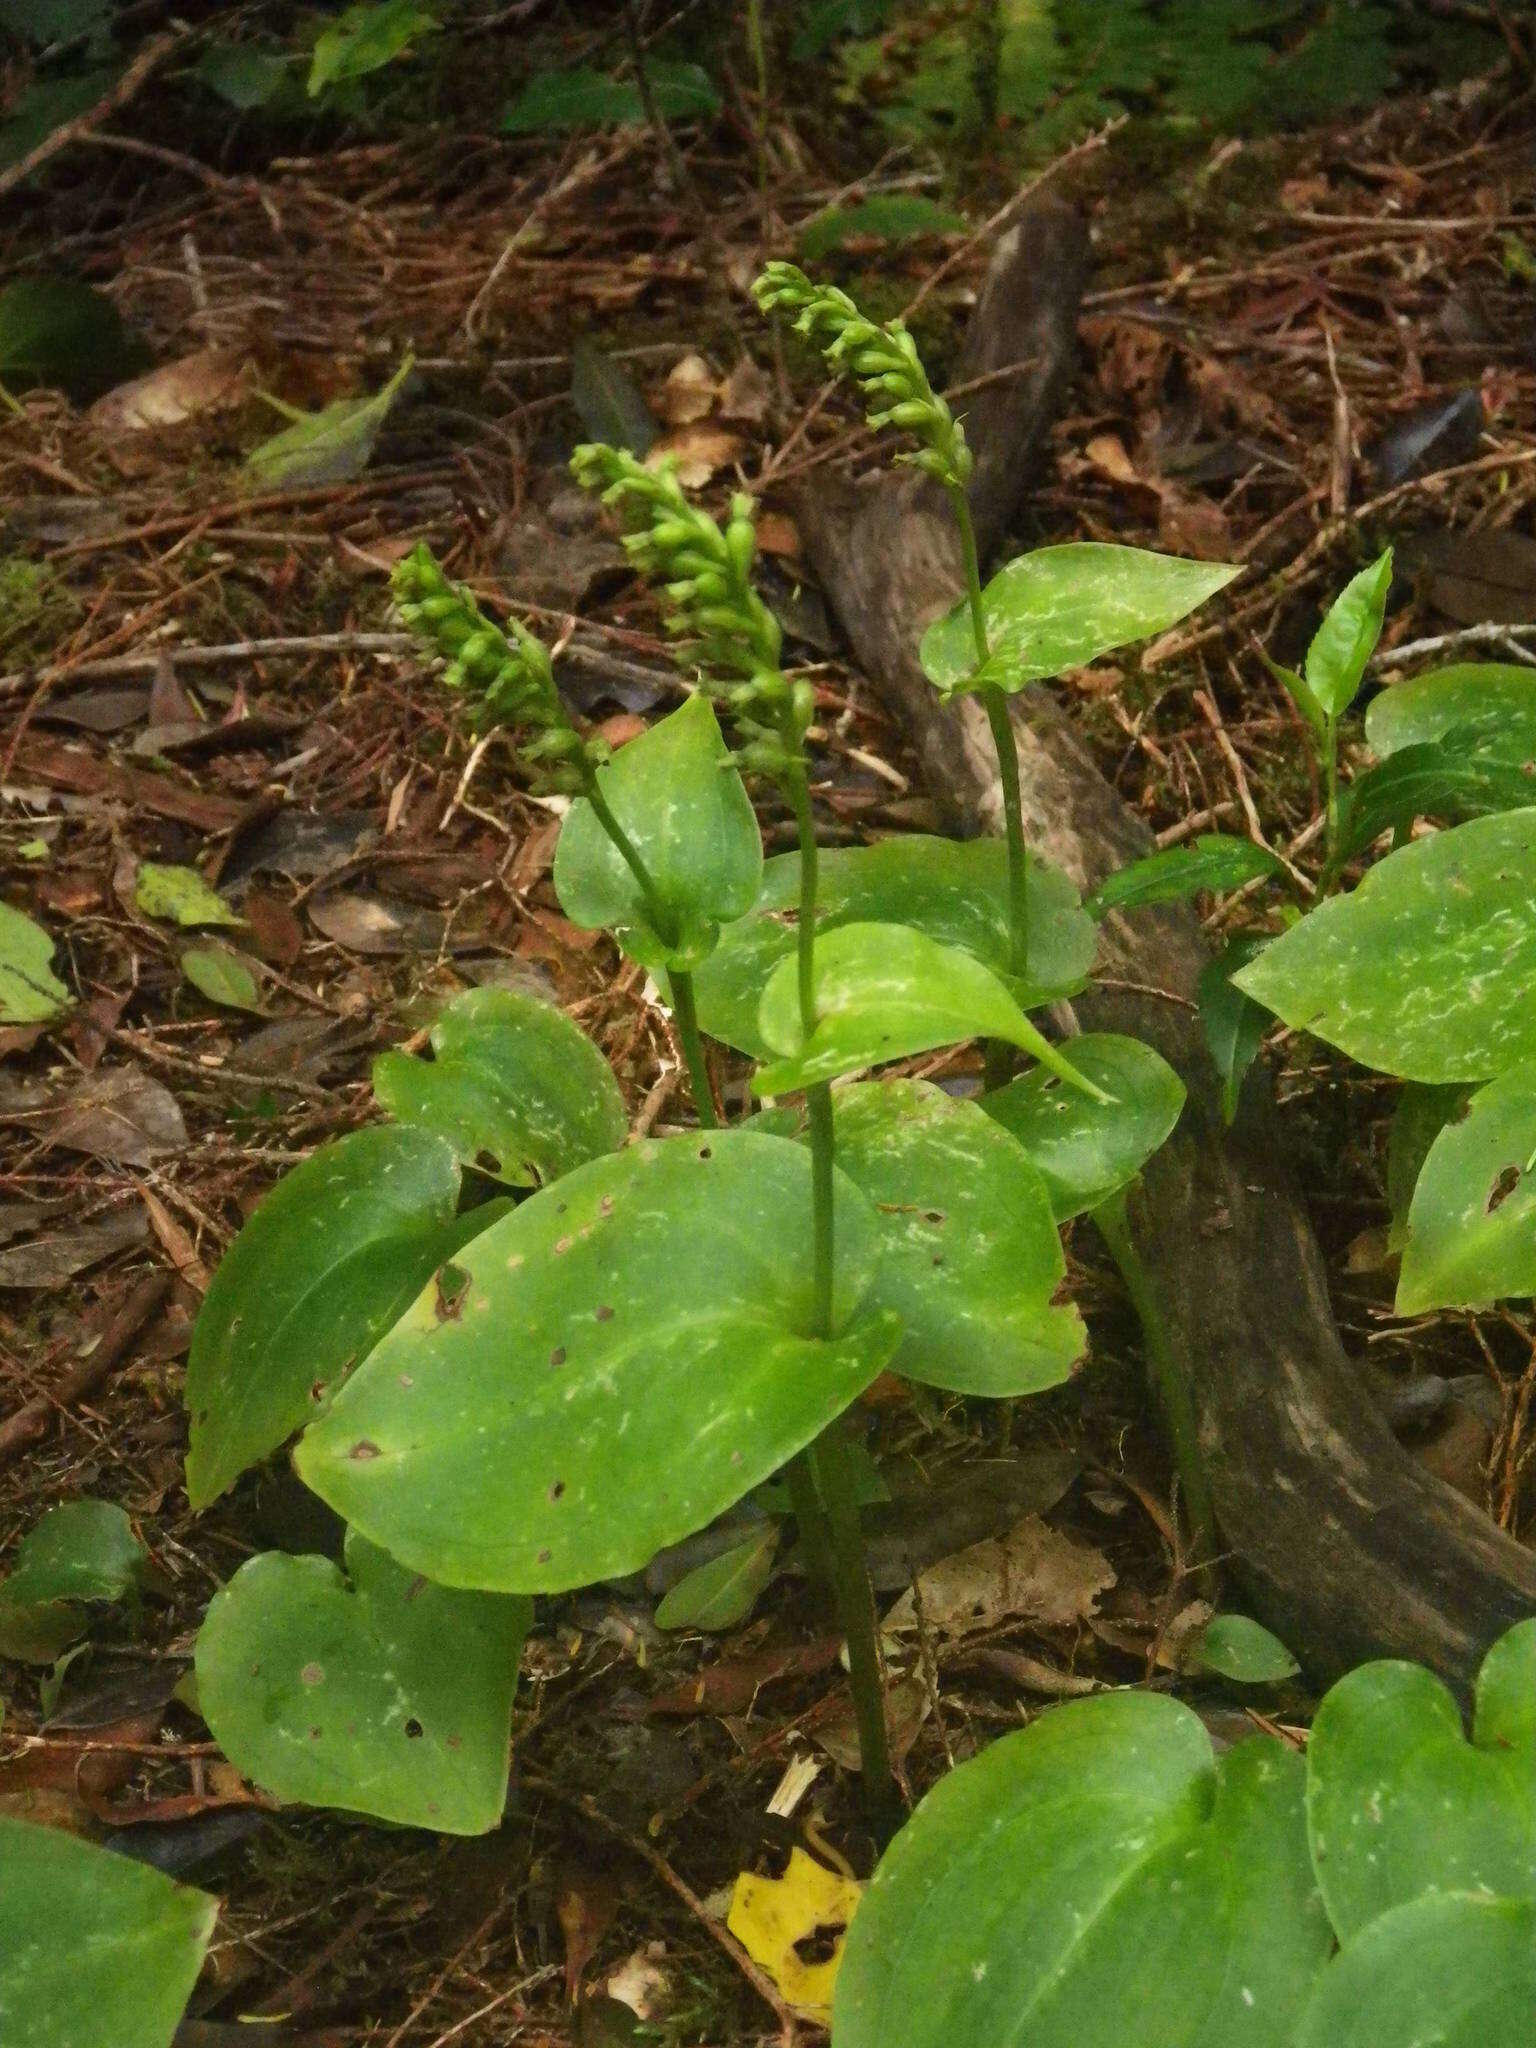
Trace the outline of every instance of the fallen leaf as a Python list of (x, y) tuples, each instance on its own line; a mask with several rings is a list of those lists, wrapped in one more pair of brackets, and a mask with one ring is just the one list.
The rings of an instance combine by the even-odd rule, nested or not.
[(764, 422), (772, 399), (773, 386), (769, 377), (750, 357), (743, 357), (730, 372), (720, 392), (719, 412), (726, 419), (744, 425), (759, 426)]
[[(924, 1627), (936, 1635), (957, 1637), (991, 1628), (1003, 1620), (1019, 1618), (1044, 1627), (1061, 1627), (1084, 1621), (1094, 1610), (1101, 1594), (1116, 1582), (1115, 1571), (1101, 1552), (1055, 1531), (1034, 1514), (1024, 1516), (1004, 1537), (984, 1540), (930, 1567), (917, 1582)], [(882, 1626), (887, 1637), (917, 1629), (917, 1598), (911, 1588), (893, 1605)]]
[(655, 397), (654, 409), (669, 427), (681, 427), (708, 417), (716, 408), (720, 393), (719, 382), (704, 359), (696, 353), (688, 353), (674, 365)]
[[(914, 1673), (887, 1681), (884, 1692), (888, 1744), (893, 1762), (898, 1765), (904, 1762), (932, 1708), (931, 1690), (923, 1677)], [(838, 1697), (833, 1712), (815, 1722), (814, 1738), (839, 1767), (854, 1773), (862, 1770), (862, 1755), (857, 1715), (850, 1692)]]
[(290, 905), (271, 890), (257, 888), (248, 892), (243, 905), (244, 916), (255, 950), (261, 959), (283, 971), (290, 969), (298, 960), (303, 950), (304, 936), (302, 925)]
[(802, 552), (802, 540), (798, 527), (788, 515), (767, 510), (759, 515), (756, 528), (758, 551), (763, 554), (782, 557), (799, 557)]
[(204, 412), (227, 408), (241, 402), (252, 388), (249, 358), (240, 349), (206, 348), (166, 364), (112, 390), (90, 408), (87, 421), (106, 438), (175, 425)]
[(565, 1946), (565, 1991), (568, 2004), (574, 2005), (580, 1996), (583, 1974), (603, 1937), (616, 1918), (622, 1900), (612, 1872), (567, 1861), (561, 1867), (556, 1886), (555, 1906)]
[[(797, 2016), (826, 2025), (830, 2021), (833, 1991), (847, 1929), (863, 1893), (857, 1881), (831, 1871), (798, 1847), (791, 1848), (785, 1874), (777, 1879), (743, 1871), (736, 1880), (726, 1925), (755, 1963), (765, 1969)], [(802, 1960), (798, 1945), (813, 1944), (830, 1952), (814, 1960)]]
[(225, 947), (207, 945), (190, 948), (181, 955), (180, 965), (186, 980), (211, 1002), (226, 1007), (253, 1012), (259, 1010), (259, 993), (256, 978), (247, 962), (237, 953)]
[(258, 446), (247, 458), (246, 470), (253, 488), (262, 491), (311, 487), (349, 481), (361, 474), (371, 457), (380, 431), (413, 365), (408, 352), (398, 369), (379, 392), (368, 398), (339, 400), (314, 413), (295, 415), (292, 425)]
[(23, 1126), (45, 1145), (80, 1152), (118, 1164), (146, 1165), (186, 1147), (187, 1133), (180, 1109), (170, 1091), (138, 1067), (129, 1065), (82, 1076), (72, 1084), (7, 1079), (0, 1087), (0, 1121)]
[[(142, 1243), (149, 1233), (146, 1218), (137, 1208), (117, 1210), (93, 1221), (52, 1226), (0, 1252), (0, 1289), (45, 1290), (61, 1286), (69, 1279), (130, 1246)], [(42, 1205), (16, 1204), (0, 1208), (0, 1233), (6, 1234), (4, 1220), (7, 1209), (43, 1211)]]
[(134, 906), (143, 916), (174, 922), (182, 926), (237, 925), (243, 921), (192, 867), (142, 862), (137, 867), (133, 896)]
[(436, 954), (444, 939), (447, 924), (440, 913), (397, 901), (388, 902), (377, 896), (338, 890), (312, 899), (307, 907), (311, 922), (324, 937), (346, 949), (363, 955)]
[(61, 1012), (70, 1001), (68, 990), (50, 970), (53, 942), (46, 930), (8, 904), (0, 901), (0, 1025), (27, 1025), (46, 1022)]
[(700, 1714), (727, 1715), (747, 1711), (765, 1686), (788, 1677), (811, 1677), (831, 1668), (837, 1661), (843, 1643), (839, 1636), (828, 1636), (795, 1649), (769, 1651), (705, 1666), (697, 1676), (652, 1698), (645, 1709), (651, 1715), (689, 1717)]
[(719, 471), (736, 462), (743, 451), (744, 443), (739, 435), (723, 427), (701, 422), (674, 430), (655, 443), (645, 458), (647, 467), (655, 469), (664, 461), (673, 462), (678, 482), (686, 489), (698, 489), (711, 480)]

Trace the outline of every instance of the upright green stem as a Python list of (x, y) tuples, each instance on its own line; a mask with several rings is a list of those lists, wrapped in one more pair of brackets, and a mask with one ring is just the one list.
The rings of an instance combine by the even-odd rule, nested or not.
[(871, 1586), (845, 1441), (835, 1422), (810, 1450), (810, 1461), (826, 1510), (830, 1533), (834, 1591), (848, 1646), (850, 1681), (860, 1748), (862, 1786), (867, 1816), (882, 1843), (894, 1829), (897, 1815)]
[(1093, 1219), (1118, 1268), (1140, 1322), (1147, 1365), (1168, 1431), (1199, 1568), (1207, 1571), (1216, 1554), (1217, 1538), (1214, 1508), (1199, 1451), (1195, 1413), (1185, 1381), (1179, 1371), (1168, 1330), (1154, 1288), (1133, 1242), (1123, 1190), (1092, 1211)]
[(1323, 741), (1323, 764), (1325, 779), (1325, 869), (1330, 875), (1336, 871), (1339, 837), (1339, 821), (1338, 732), (1336, 718), (1329, 717), (1326, 722)]
[(718, 1128), (718, 1121), (705, 1051), (697, 1020), (692, 972), (673, 969), (668, 971), (673, 1017), (690, 1080), (698, 1123), (703, 1128)]

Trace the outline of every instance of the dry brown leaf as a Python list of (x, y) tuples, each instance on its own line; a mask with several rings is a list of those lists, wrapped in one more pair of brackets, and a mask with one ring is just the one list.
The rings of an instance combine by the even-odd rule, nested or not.
[(704, 359), (696, 353), (689, 353), (677, 362), (652, 400), (653, 408), (669, 427), (682, 427), (706, 418), (716, 410), (721, 386)]
[(141, 1069), (131, 1065), (79, 1076), (71, 1083), (8, 1080), (0, 1090), (0, 1121), (21, 1125), (45, 1145), (80, 1152), (118, 1164), (144, 1166), (186, 1147), (187, 1133), (179, 1106), (166, 1088)]
[(767, 373), (749, 358), (744, 357), (731, 370), (720, 392), (720, 413), (725, 419), (745, 425), (758, 426), (765, 420), (772, 396), (772, 385)]
[(645, 458), (647, 467), (656, 468), (666, 459), (674, 462), (679, 483), (686, 489), (699, 489), (722, 470), (738, 460), (745, 446), (741, 436), (722, 427), (704, 422), (672, 431), (655, 444)]
[(1222, 508), (1212, 501), (1165, 484), (1161, 492), (1158, 532), (1159, 546), (1167, 552), (1213, 562), (1231, 562), (1235, 543), (1229, 522)]
[(236, 405), (253, 387), (252, 365), (243, 350), (211, 347), (164, 365), (112, 390), (91, 407), (87, 419), (101, 433), (109, 437), (176, 425), (201, 413)]
[[(1035, 1515), (1026, 1515), (1004, 1536), (980, 1542), (935, 1564), (917, 1580), (924, 1626), (935, 1635), (958, 1637), (988, 1629), (1007, 1619), (1023, 1619), (1044, 1627), (1068, 1626), (1088, 1619), (1102, 1594), (1115, 1583), (1115, 1571), (1101, 1552), (1057, 1532)], [(882, 1626), (887, 1636), (917, 1628), (917, 1600), (911, 1588), (893, 1605)]]
[(793, 519), (784, 513), (770, 511), (760, 513), (756, 524), (757, 544), (760, 553), (782, 557), (798, 557), (802, 551), (801, 535)]

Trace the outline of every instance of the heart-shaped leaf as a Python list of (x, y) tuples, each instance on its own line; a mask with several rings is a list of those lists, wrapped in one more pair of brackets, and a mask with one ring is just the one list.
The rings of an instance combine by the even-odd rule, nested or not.
[(1488, 1079), (1536, 1055), (1536, 1008), (1529, 995), (1536, 978), (1536, 808), (1472, 821), (1408, 845), (1376, 864), (1353, 892), (1319, 905), (1233, 977), (1235, 987), (1266, 1005), (1294, 1028), (1310, 1031), (1371, 1067), (1424, 1083)]
[(0, 2040), (16, 2048), (170, 2048), (214, 1929), (219, 1903), (206, 1894), (174, 1883), (142, 1862), (94, 1846), (62, 1830), (0, 1818)]
[(784, 1056), (759, 1069), (753, 1085), (761, 1096), (781, 1095), (916, 1053), (982, 1036), (1019, 1046), (1068, 1082), (1095, 1097), (1102, 1092), (1075, 1071), (1029, 1021), (1003, 981), (968, 952), (938, 943), (905, 925), (844, 924), (816, 941), (814, 979), (817, 1023), (808, 1040), (801, 1033), (797, 960), (785, 959), (770, 977), (760, 1005), (758, 1030), (771, 1050)]
[(1099, 1102), (1063, 1085), (1053, 1073), (1037, 1068), (982, 1098), (980, 1107), (1000, 1124), (1024, 1150), (1044, 1180), (1057, 1223), (1095, 1208), (1132, 1182), (1145, 1162), (1170, 1134), (1184, 1105), (1185, 1087), (1172, 1067), (1145, 1042), (1114, 1034), (1084, 1034), (1070, 1040), (1073, 1066), (1109, 1098)]
[[(863, 847), (820, 850), (818, 858), (818, 937), (847, 923), (904, 924), (943, 944), (962, 947), (1005, 980), (1023, 1009), (1077, 992), (1091, 969), (1098, 937), (1068, 876), (1033, 857), (1028, 868), (1028, 979), (1011, 979), (1007, 847), (998, 839), (954, 840), (915, 834)], [(796, 949), (796, 926), (791, 915), (799, 901), (800, 865), (798, 853), (768, 860), (753, 911), (723, 932), (716, 952), (697, 972), (696, 993), (701, 1026), (711, 1035), (757, 1058), (768, 1056), (757, 1025), (762, 992), (773, 969)]]
[(1260, 1051), (1270, 1016), (1263, 1006), (1234, 986), (1232, 976), (1260, 953), (1268, 942), (1261, 934), (1238, 933), (1228, 943), (1221, 953), (1202, 968), (1197, 985), (1199, 1012), (1207, 1047), (1222, 1083), (1221, 1098), (1224, 1119), (1229, 1125), (1235, 1120), (1243, 1079)]
[(1476, 1690), (1472, 1743), (1464, 1741), (1461, 1713), (1447, 1688), (1421, 1666), (1393, 1661), (1366, 1664), (1348, 1674), (1327, 1693), (1314, 1722), (1307, 1754), (1307, 1811), (1313, 1858), (1334, 1930), (1346, 1948), (1381, 1914), (1429, 1893), (1477, 1891), (1536, 1900), (1536, 1625), (1536, 1619), (1519, 1624), (1496, 1643), (1483, 1663)]
[(285, 1803), (337, 1808), (453, 1834), (483, 1833), (500, 1824), (508, 1780), (510, 1716), (521, 1648), (533, 1607), (524, 1597), (448, 1590), (417, 1577), (353, 1532), (348, 1532), (344, 1573), (327, 1558), (270, 1552), (250, 1559), (211, 1603), (195, 1647), (199, 1709), (222, 1749), (242, 1773)]
[(191, 1421), (186, 1483), (192, 1506), (202, 1507), (305, 1423), (421, 1289), (446, 1254), (459, 1188), (459, 1172), (450, 1147), (425, 1131), (380, 1127), (355, 1133), (321, 1149), (269, 1192), (217, 1269), (194, 1330), (185, 1386)]
[(1436, 741), (1405, 747), (1350, 783), (1341, 806), (1336, 861), (1349, 860), (1386, 832), (1404, 829), (1419, 817), (1437, 817), (1455, 821), (1529, 806), (1536, 797), (1536, 761), (1518, 765), (1487, 751), (1474, 735), (1457, 727)]
[(0, 1654), (26, 1662), (51, 1663), (65, 1646), (85, 1632), (90, 1620), (85, 1603), (118, 1601), (138, 1587), (150, 1559), (126, 1512), (114, 1503), (86, 1499), (62, 1504), (47, 1511), (18, 1546), (10, 1574), (0, 1586)]
[(924, 1801), (883, 1858), (851, 1928), (833, 2003), (836, 2048), (939, 2048), (1004, 2043), (1056, 2048), (1141, 2039), (1160, 2048), (1286, 2048), (1331, 1940), (1306, 1855), (1301, 1760), (1267, 1740), (1243, 1741), (1214, 1764), (1206, 1731), (1190, 1710), (1162, 1696), (1123, 1692), (1061, 1706), (950, 1773)]
[(964, 602), (928, 628), (921, 645), (921, 664), (930, 681), (946, 692), (990, 682), (1010, 691), (1082, 666), (1115, 649), (1162, 632), (1199, 607), (1240, 573), (1239, 567), (1176, 558), (1125, 546), (1088, 542), (1048, 547), (1017, 557), (996, 573), (982, 594), (991, 657), (984, 675), (976, 676), (974, 635), (969, 608)]
[(1227, 891), (1259, 876), (1285, 874), (1284, 865), (1270, 849), (1248, 839), (1214, 834), (1197, 836), (1192, 842), (1165, 848), (1113, 873), (1084, 900), (1084, 910), (1099, 920), (1112, 910), (1127, 911), (1185, 899), (1202, 891)]
[(515, 991), (486, 988), (469, 991), (453, 1000), (431, 1029), (434, 1058), (428, 1062), (400, 1052), (382, 1053), (373, 1065), (373, 1086), (380, 1103), (398, 1122), (431, 1131), (453, 1148), (459, 1160), (516, 1186), (547, 1182), (623, 1144), (629, 1124), (622, 1096), (607, 1061), (577, 1026), (552, 1004)]
[(22, 1025), (46, 1022), (61, 1012), (70, 1000), (68, 988), (50, 971), (53, 943), (46, 930), (8, 904), (0, 901), (0, 1025)]
[(780, 1532), (777, 1523), (769, 1522), (751, 1535), (687, 1573), (667, 1593), (656, 1608), (655, 1624), (664, 1630), (695, 1629), (714, 1632), (733, 1628), (746, 1619), (771, 1579)]
[(1367, 707), (1365, 723), (1368, 742), (1377, 755), (1385, 758), (1409, 747), (1437, 741), (1455, 729), (1471, 736), (1491, 755), (1520, 765), (1536, 756), (1536, 668), (1504, 664), (1456, 664), (1401, 682), (1379, 693)]
[(612, 929), (625, 951), (652, 970), (693, 969), (713, 951), (721, 924), (745, 915), (756, 899), (762, 872), (761, 840), (755, 813), (709, 702), (698, 695), (620, 750), (597, 777), (598, 790), (645, 865), (667, 924), (658, 930), (634, 875), (588, 799), (575, 801), (561, 830), (553, 870), (556, 893), (566, 914), (580, 927)]
[(1503, 1298), (1536, 1296), (1536, 1071), (1520, 1066), (1474, 1093), (1464, 1116), (1444, 1124), (1430, 1146), (1411, 1199), (1396, 1305), (1400, 1314), (1414, 1314), (1434, 1307), (1484, 1308)]
[(1392, 578), (1392, 549), (1388, 549), (1373, 563), (1353, 577), (1325, 615), (1307, 651), (1303, 667), (1306, 684), (1327, 718), (1336, 720), (1354, 700), (1382, 629), (1385, 605)]
[(585, 1166), (523, 1204), (458, 1254), (452, 1284), (429, 1287), (301, 1442), (295, 1457), (302, 1477), (345, 1518), (406, 1563), (443, 1583), (528, 1592), (561, 1590), (642, 1568), (658, 1550), (703, 1526), (806, 1445), (878, 1375), (900, 1339), (895, 1317), (875, 1313), (847, 1326), (871, 1279), (879, 1240), (869, 1205), (846, 1179), (838, 1182), (836, 1339), (814, 1338), (810, 1160), (797, 1144), (739, 1130), (645, 1142)]
[(1297, 2037), (1296, 2048), (1464, 2048), (1528, 2048), (1536, 2006), (1536, 1902), (1462, 1893), (1427, 1896), (1376, 1918), (1323, 1972)]

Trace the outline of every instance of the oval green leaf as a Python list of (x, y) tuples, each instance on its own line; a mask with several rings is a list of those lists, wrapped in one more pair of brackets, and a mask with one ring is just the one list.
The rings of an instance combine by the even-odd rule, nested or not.
[[(1021, 1007), (1028, 1009), (1079, 991), (1092, 968), (1098, 935), (1067, 875), (1033, 857), (1028, 870), (1029, 943), (1027, 979), (1011, 978), (1006, 845), (999, 839), (954, 840), (915, 834), (857, 848), (822, 849), (818, 857), (818, 937), (850, 922), (904, 924), (943, 944), (964, 948), (1005, 980)], [(716, 953), (698, 970), (695, 987), (700, 1023), (709, 1034), (761, 1060), (769, 1053), (757, 1027), (762, 992), (773, 969), (795, 950), (800, 878), (799, 854), (786, 854), (766, 862), (756, 903), (749, 914), (723, 931)]]
[(1458, 729), (1476, 735), (1481, 746), (1497, 757), (1520, 764), (1536, 756), (1536, 668), (1506, 664), (1454, 664), (1393, 685), (1377, 694), (1366, 709), (1365, 726), (1368, 743), (1383, 759), (1411, 746), (1433, 742)]
[(696, 1629), (703, 1631), (726, 1631), (746, 1620), (771, 1579), (780, 1532), (777, 1523), (769, 1522), (762, 1529), (686, 1574), (668, 1592), (656, 1608), (655, 1625), (664, 1630)]
[(1389, 547), (1377, 560), (1353, 577), (1326, 613), (1306, 653), (1303, 668), (1306, 684), (1327, 718), (1336, 719), (1353, 703), (1381, 632), (1386, 601), (1392, 578), (1392, 551)]
[(762, 874), (761, 840), (754, 810), (707, 699), (697, 695), (619, 751), (597, 777), (597, 787), (650, 875), (667, 926), (658, 928), (634, 875), (587, 798), (574, 802), (561, 831), (552, 872), (563, 911), (580, 927), (612, 929), (624, 951), (652, 970), (693, 970), (713, 951), (722, 923), (742, 917), (754, 904)]
[(1408, 2048), (1413, 2043), (1435, 2048), (1529, 2048), (1536, 2005), (1536, 1903), (1464, 1893), (1425, 1897), (1380, 1916), (1324, 1970), (1298, 2035), (1296, 2048)]
[(43, 928), (5, 902), (0, 902), (0, 1025), (26, 1025), (46, 1022), (62, 1012), (71, 999), (67, 988), (50, 970), (54, 942)]
[(1307, 1812), (1313, 1859), (1334, 1929), (1346, 1949), (1378, 1916), (1428, 1894), (1476, 1890), (1536, 1900), (1536, 1619), (1516, 1625), (1489, 1651), (1477, 1683), (1472, 1743), (1464, 1739), (1461, 1712), (1444, 1684), (1420, 1666), (1392, 1661), (1367, 1664), (1346, 1675), (1327, 1694), (1315, 1718), (1307, 1754)]
[(258, 985), (250, 965), (237, 954), (223, 947), (201, 946), (190, 948), (181, 955), (181, 969), (188, 982), (209, 1000), (222, 1006), (248, 1011), (259, 1008)]
[(881, 1862), (851, 1928), (836, 1984), (833, 2033), (838, 2048), (969, 2048), (1002, 2043), (1052, 2048), (1140, 2039), (1162, 2048), (1286, 2048), (1331, 1940), (1307, 1859), (1300, 1760), (1266, 1739), (1242, 1742), (1214, 1764), (1205, 1729), (1190, 1710), (1165, 1697), (1124, 1692), (1060, 1707), (951, 1772), (923, 1802)]
[(1536, 1055), (1536, 1007), (1529, 994), (1536, 981), (1536, 808), (1473, 821), (1401, 848), (1371, 869), (1354, 892), (1319, 905), (1233, 977), (1234, 985), (1275, 1012), (1292, 1028), (1310, 1031), (1369, 1066), (1418, 1082), (1482, 1081)]
[(1464, 1116), (1444, 1123), (1430, 1146), (1411, 1198), (1396, 1303), (1399, 1314), (1415, 1314), (1431, 1308), (1482, 1308), (1504, 1299), (1536, 1296), (1536, 1070), (1526, 1066), (1510, 1071), (1474, 1094)]
[(207, 1894), (177, 1884), (140, 1861), (96, 1847), (62, 1830), (0, 1818), (0, 2036), (9, 2048), (86, 2048), (87, 2043), (118, 2048), (170, 2048), (214, 1930), (219, 1903)]
[(1078, 1074), (1030, 1022), (1003, 981), (968, 952), (938, 943), (905, 925), (846, 924), (817, 939), (814, 958), (817, 1023), (808, 1040), (801, 1033), (796, 959), (783, 960), (769, 979), (759, 1010), (759, 1030), (769, 1049), (784, 1056), (759, 1069), (753, 1087), (762, 1097), (779, 1095), (931, 1049), (981, 1036), (1017, 1045), (1066, 1081), (1097, 1098), (1102, 1091)]
[(1280, 1682), (1299, 1674), (1300, 1666), (1281, 1640), (1257, 1622), (1242, 1614), (1218, 1614), (1190, 1641), (1182, 1661), (1185, 1670), (1215, 1674), (1236, 1683), (1263, 1684)]
[(316, 1406), (373, 1346), (440, 1264), (453, 1226), (460, 1175), (451, 1149), (427, 1131), (381, 1127), (358, 1132), (322, 1148), (269, 1192), (216, 1270), (194, 1330), (185, 1386), (191, 1424), (186, 1486), (193, 1507), (203, 1507), (313, 1416)]
[(50, 1508), (18, 1546), (11, 1571), (0, 1587), (0, 1654), (26, 1662), (49, 1663), (90, 1625), (85, 1603), (119, 1601), (139, 1586), (150, 1557), (124, 1509), (114, 1503), (81, 1499)]
[(1185, 1087), (1172, 1067), (1146, 1043), (1116, 1034), (1084, 1034), (1070, 1040), (1072, 1064), (1110, 1099), (1098, 1102), (1062, 1085), (1056, 1075), (1037, 1068), (982, 1098), (980, 1107), (1006, 1130), (1028, 1156), (1043, 1179), (1058, 1224), (1095, 1208), (1132, 1182), (1145, 1162), (1172, 1132), (1185, 1101)]
[(1202, 891), (1225, 892), (1260, 876), (1284, 875), (1284, 865), (1271, 850), (1251, 840), (1212, 833), (1196, 837), (1191, 843), (1165, 848), (1113, 873), (1086, 898), (1083, 906), (1090, 916), (1100, 920), (1113, 909), (1123, 912), (1186, 899)]
[(627, 1114), (618, 1085), (602, 1054), (569, 1018), (548, 1002), (511, 990), (477, 989), (455, 998), (431, 1029), (432, 1061), (397, 1052), (383, 1053), (374, 1063), (372, 1079), (378, 1101), (399, 1123), (435, 1133), (465, 1163), (516, 1186), (548, 1182), (622, 1145), (628, 1130)]
[(348, 1532), (344, 1572), (327, 1558), (268, 1553), (250, 1559), (211, 1603), (195, 1646), (199, 1708), (220, 1747), (242, 1773), (284, 1803), (331, 1807), (452, 1834), (481, 1834), (500, 1824), (508, 1780), (510, 1717), (521, 1649), (533, 1611), (525, 1597), (448, 1590), (407, 1571), (354, 1532)]
[(963, 603), (928, 628), (921, 644), (921, 662), (928, 679), (946, 693), (988, 682), (1010, 691), (1085, 665), (1118, 648), (1163, 632), (1199, 607), (1240, 573), (1240, 567), (1181, 559), (1126, 546), (1088, 542), (1048, 547), (1020, 556), (1005, 565), (985, 586), (983, 601), (991, 655), (984, 676), (975, 674), (975, 645), (969, 607)]
[(702, 1527), (812, 1440), (885, 1366), (901, 1335), (894, 1317), (875, 1313), (843, 1328), (869, 1286), (879, 1243), (873, 1215), (855, 1187), (838, 1182), (836, 1339), (813, 1337), (810, 1160), (797, 1144), (739, 1130), (645, 1142), (586, 1166), (525, 1202), (457, 1255), (454, 1287), (430, 1286), (301, 1441), (295, 1458), (304, 1481), (375, 1542), (440, 1583), (505, 1591), (558, 1591), (642, 1568), (657, 1551)]

